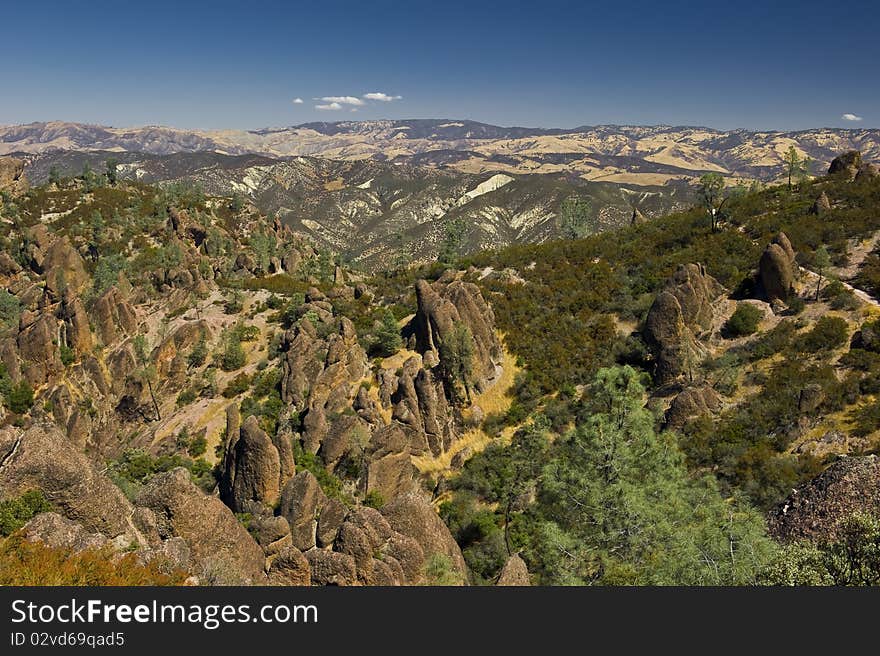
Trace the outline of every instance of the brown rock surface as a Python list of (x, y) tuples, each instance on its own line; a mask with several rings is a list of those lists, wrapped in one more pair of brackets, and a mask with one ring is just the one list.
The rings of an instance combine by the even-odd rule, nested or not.
[(153, 511), (156, 515), (158, 532), (162, 538), (179, 537), (185, 540), (190, 549), (196, 572), (206, 583), (239, 584), (252, 584), (264, 582), (265, 557), (261, 548), (234, 516), (230, 509), (217, 498), (205, 495), (192, 482), (187, 469), (178, 468), (155, 476), (138, 495), (136, 503)]
[(518, 553), (510, 556), (503, 567), (498, 581), (496, 585), (501, 586), (530, 586), (529, 574), (525, 563)]
[(381, 513), (385, 516), (394, 531), (411, 538), (421, 547), (426, 559), (435, 554), (442, 554), (448, 558), (453, 568), (463, 577), (467, 577), (467, 568), (460, 549), (446, 526), (423, 495), (417, 492), (410, 492), (397, 496), (381, 509)]
[(55, 424), (38, 424), (23, 432), (13, 428), (0, 429), (0, 497), (5, 499), (17, 497), (25, 492), (36, 489), (42, 490), (49, 501), (66, 517), (81, 524), (90, 532), (99, 532), (110, 538), (122, 535), (139, 542), (140, 537), (129, 519), (134, 509), (119, 489), (104, 475), (99, 473), (88, 459), (70, 445)]
[(871, 455), (845, 457), (835, 462), (821, 474), (796, 490), (783, 502), (769, 513), (768, 522), (770, 533), (779, 540), (788, 541), (801, 539), (822, 540), (834, 539), (839, 523), (857, 511), (880, 516), (880, 458)]

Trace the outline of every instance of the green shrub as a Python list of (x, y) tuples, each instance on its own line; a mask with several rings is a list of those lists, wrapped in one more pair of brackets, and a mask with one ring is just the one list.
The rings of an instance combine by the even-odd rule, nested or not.
[(61, 361), (64, 366), (68, 366), (75, 362), (76, 358), (76, 354), (74, 350), (68, 346), (61, 344), (59, 347), (60, 353), (60, 357)]
[(194, 346), (188, 357), (188, 363), (191, 368), (197, 368), (202, 366), (206, 362), (208, 351), (206, 340), (203, 336)]
[(176, 402), (178, 407), (182, 407), (191, 403), (197, 398), (197, 394), (195, 389), (191, 387), (187, 387), (179, 393)]
[(763, 310), (750, 303), (740, 303), (733, 314), (726, 322), (724, 326), (724, 331), (727, 337), (740, 337), (754, 334), (764, 316)]
[(189, 440), (189, 445), (187, 448), (187, 452), (192, 458), (197, 458), (205, 454), (207, 450), (207, 439), (203, 434)]
[(250, 385), (250, 377), (245, 373), (240, 373), (227, 384), (222, 393), (225, 398), (233, 398), (247, 391)]
[(843, 318), (832, 316), (822, 316), (814, 325), (811, 330), (797, 339), (793, 345), (796, 350), (807, 353), (816, 353), (823, 350), (831, 350), (842, 346), (847, 342), (849, 335), (848, 323)]
[(234, 371), (243, 367), (246, 362), (246, 355), (241, 343), (240, 338), (233, 332), (227, 336), (225, 347), (220, 356), (220, 366), (225, 372)]
[(41, 512), (49, 512), (53, 510), (53, 506), (46, 498), (41, 490), (31, 490), (16, 498), (0, 501), (0, 535), (8, 536), (23, 526), (32, 518)]
[(363, 503), (364, 505), (372, 508), (379, 509), (384, 506), (386, 502), (383, 496), (376, 490), (370, 490), (364, 497)]
[(12, 387), (7, 397), (7, 405), (10, 411), (16, 414), (24, 414), (30, 410), (34, 402), (34, 390), (26, 380), (22, 379), (21, 381)]

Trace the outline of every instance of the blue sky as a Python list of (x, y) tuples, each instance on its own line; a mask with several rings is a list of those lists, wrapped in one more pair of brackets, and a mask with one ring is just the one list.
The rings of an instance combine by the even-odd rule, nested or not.
[[(880, 3), (851, 0), (847, 2), (709, 2), (574, 2), (382, 1), (301, 3), (252, 0), (245, 2), (111, 2), (5, 2), (0, 7), (0, 123), (65, 120), (124, 126), (155, 124), (192, 128), (255, 128), (317, 121), (387, 118), (465, 118), (497, 124), (555, 127), (602, 124), (706, 125), (719, 128), (796, 129), (825, 126), (880, 127), (877, 38), (880, 28)], [(400, 97), (393, 100), (366, 100), (368, 92)], [(844, 113), (863, 120), (843, 120)]]

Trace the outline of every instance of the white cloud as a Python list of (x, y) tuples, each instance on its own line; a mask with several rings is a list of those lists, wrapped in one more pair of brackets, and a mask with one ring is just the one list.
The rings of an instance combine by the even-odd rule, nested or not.
[(862, 117), (851, 113), (844, 113), (841, 117), (843, 120), (857, 122), (862, 121)]
[(293, 99), (292, 102), (294, 104), (303, 104), (303, 102), (304, 102), (302, 98), (296, 97), (298, 98)]
[(402, 99), (402, 96), (399, 95), (395, 96), (388, 95), (384, 93), (380, 92), (372, 92), (363, 95), (364, 99), (373, 100), (384, 102), (389, 102)]
[(337, 102), (332, 102), (328, 104), (321, 104), (315, 105), (315, 109), (322, 111), (337, 111), (342, 109), (342, 105)]
[(333, 103), (360, 106), (364, 105), (364, 101), (357, 97), (351, 96), (327, 96), (316, 99), (328, 103)]

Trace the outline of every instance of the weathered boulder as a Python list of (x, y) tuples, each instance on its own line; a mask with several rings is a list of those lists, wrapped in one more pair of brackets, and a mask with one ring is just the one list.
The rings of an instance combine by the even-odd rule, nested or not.
[(496, 585), (501, 586), (530, 586), (529, 574), (525, 563), (518, 553), (510, 556), (503, 567)]
[(784, 233), (779, 233), (767, 247), (760, 258), (758, 272), (760, 287), (766, 300), (772, 302), (778, 300), (785, 302), (791, 297), (794, 291), (794, 282), (797, 276), (798, 268), (795, 258), (795, 254), (790, 242)]
[(105, 475), (98, 472), (86, 456), (70, 446), (58, 427), (53, 424), (37, 424), (23, 432), (13, 428), (0, 429), (0, 499), (15, 498), (28, 491), (40, 489), (50, 502), (67, 518), (77, 522), (90, 532), (99, 532), (111, 539), (121, 535), (134, 542), (141, 542), (142, 538), (129, 520), (134, 509), (117, 486)]
[(310, 563), (302, 553), (294, 547), (288, 546), (280, 551), (272, 561), (268, 574), (268, 585), (289, 586), (311, 586), (311, 570)]
[(834, 463), (821, 474), (796, 490), (783, 502), (769, 513), (768, 524), (771, 535), (783, 541), (809, 539), (818, 541), (835, 539), (840, 522), (858, 511), (876, 515), (880, 514), (880, 459), (876, 455), (844, 457)]
[(67, 236), (63, 236), (51, 242), (41, 266), (46, 272), (46, 290), (54, 299), (59, 300), (63, 293), (78, 294), (89, 281), (90, 279), (85, 269), (84, 261)]
[(278, 500), (281, 487), (281, 465), (278, 451), (266, 432), (261, 429), (257, 417), (250, 415), (241, 426), (238, 439), (229, 445), (232, 456), (224, 459), (225, 468), (222, 475), (220, 486), (221, 499), (236, 512), (245, 512), (251, 502), (270, 507)]
[(322, 505), (317, 521), (316, 534), (317, 547), (326, 547), (332, 545), (337, 537), (347, 512), (346, 506), (341, 502), (335, 499), (328, 498)]
[(338, 537), (334, 544), (334, 551), (351, 556), (354, 560), (357, 579), (364, 584), (370, 584), (373, 571), (372, 563), (373, 559), (373, 546), (364, 531), (352, 522), (345, 522), (340, 529)]
[(196, 572), (204, 582), (226, 584), (252, 584), (264, 582), (265, 557), (263, 551), (253, 538), (236, 519), (231, 510), (216, 497), (204, 495), (191, 481), (189, 472), (183, 468), (177, 468), (152, 478), (137, 497), (136, 504), (151, 509), (156, 515), (158, 532), (162, 538), (179, 537), (185, 540), (190, 549)]
[(643, 336), (655, 360), (655, 380), (662, 385), (670, 382), (682, 374), (688, 364), (701, 349), (697, 339), (699, 333), (711, 328), (714, 314), (713, 303), (723, 291), (723, 287), (698, 264), (680, 265), (658, 294), (648, 313), (643, 332)]
[(682, 428), (689, 419), (712, 413), (721, 407), (721, 398), (711, 386), (705, 384), (700, 386), (686, 388), (675, 397), (666, 413), (665, 420), (665, 428), (675, 430)]
[(134, 310), (122, 294), (118, 287), (112, 286), (97, 299), (92, 308), (92, 315), (96, 331), (103, 344), (108, 345), (112, 344), (124, 337), (135, 334), (137, 330), (137, 319)]
[(276, 555), (291, 544), (290, 531), (289, 525), (284, 517), (265, 514), (257, 514), (251, 518), (248, 528), (249, 532), (263, 549), (267, 556)]
[(451, 566), (464, 580), (467, 576), (467, 567), (459, 547), (446, 526), (434, 510), (429, 501), (419, 492), (410, 492), (398, 496), (385, 505), (380, 511), (395, 532), (411, 538), (420, 546), (426, 559), (435, 554), (440, 554), (448, 558)]
[(358, 584), (356, 564), (354, 558), (348, 554), (320, 549), (313, 549), (303, 553), (310, 566), (311, 574), (311, 584), (316, 585), (351, 586)]
[(7, 277), (17, 275), (21, 270), (21, 266), (12, 257), (7, 251), (0, 251), (0, 276)]
[(648, 220), (642, 212), (637, 208), (633, 208), (633, 212), (631, 217), (630, 224), (633, 226), (642, 224), (647, 223)]
[(841, 175), (851, 179), (856, 175), (862, 163), (862, 159), (860, 151), (856, 150), (850, 150), (834, 158), (831, 163), (828, 170), (829, 175)]
[(280, 514), (287, 519), (291, 529), (292, 545), (304, 552), (316, 546), (318, 519), (323, 508), (327, 505), (328, 501), (317, 480), (310, 471), (300, 471), (285, 486), (281, 495)]
[(14, 196), (22, 193), (27, 190), (28, 186), (27, 178), (24, 174), (24, 161), (20, 159), (11, 157), (0, 157), (0, 190), (7, 192)]
[(52, 548), (68, 549), (74, 552), (112, 548), (112, 541), (102, 534), (90, 531), (77, 522), (70, 520), (55, 512), (41, 513), (30, 520), (22, 529), (22, 536), (29, 541), (38, 542)]

